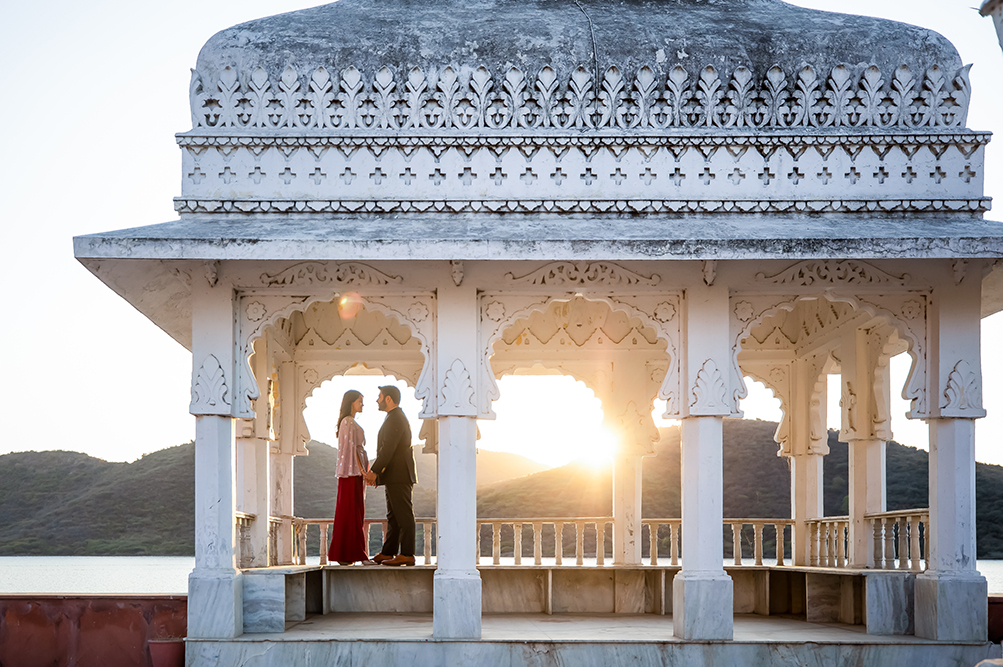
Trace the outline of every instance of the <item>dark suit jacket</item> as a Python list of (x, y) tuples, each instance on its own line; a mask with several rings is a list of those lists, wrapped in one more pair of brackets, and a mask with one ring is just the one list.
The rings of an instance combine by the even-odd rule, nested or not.
[(377, 484), (381, 485), (397, 483), (416, 484), (416, 472), (411, 440), (411, 432), (409, 422), (401, 409), (397, 407), (388, 413), (378, 435), (377, 448), (377, 456), (370, 469), (377, 475)]

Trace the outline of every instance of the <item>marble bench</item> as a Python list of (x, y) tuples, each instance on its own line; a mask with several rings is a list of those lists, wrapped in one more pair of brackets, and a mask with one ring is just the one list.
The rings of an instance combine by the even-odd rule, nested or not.
[(261, 633), (284, 632), (287, 623), (305, 620), (308, 614), (326, 614), (329, 610), (327, 603), (326, 586), (323, 566), (317, 565), (285, 566), (247, 569), (243, 571), (243, 633)]

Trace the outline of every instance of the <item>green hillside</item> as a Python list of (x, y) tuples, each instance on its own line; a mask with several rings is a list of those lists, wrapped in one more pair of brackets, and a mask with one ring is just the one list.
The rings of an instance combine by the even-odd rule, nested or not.
[[(192, 555), (194, 548), (194, 445), (190, 443), (151, 453), (132, 463), (110, 463), (78, 453), (62, 451), (16, 453), (0, 456), (0, 555)], [(611, 516), (611, 471), (577, 463), (532, 474), (540, 465), (512, 455), (481, 451), (478, 456), (479, 467), (499, 475), (524, 475), (479, 488), (477, 513), (483, 517)], [(726, 420), (724, 434), (724, 515), (732, 517), (789, 517), (789, 471), (786, 459), (777, 457), (772, 435), (777, 425), (769, 422)], [(679, 432), (674, 428), (665, 430), (654, 455), (643, 460), (642, 514), (646, 517), (679, 517)], [(296, 515), (306, 517), (332, 517), (337, 490), (335, 449), (321, 443), (309, 443), (310, 456), (295, 459)], [(890, 442), (887, 449), (887, 509), (927, 507), (927, 452)], [(979, 463), (976, 467), (978, 557), (1003, 559), (1003, 467)], [(848, 447), (829, 432), (830, 453), (824, 460), (824, 504), (826, 515), (846, 514)], [(416, 451), (419, 483), (415, 490), (415, 506), (418, 516), (435, 515), (435, 457)], [(378, 518), (385, 514), (382, 489), (367, 489), (367, 517)]]

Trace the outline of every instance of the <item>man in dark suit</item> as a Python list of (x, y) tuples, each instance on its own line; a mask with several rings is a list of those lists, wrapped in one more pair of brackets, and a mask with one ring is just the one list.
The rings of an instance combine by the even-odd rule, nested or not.
[(381, 565), (392, 566), (415, 565), (415, 521), (412, 500), (412, 489), (417, 480), (411, 440), (411, 432), (408, 420), (399, 406), (400, 392), (396, 386), (382, 386), (377, 402), (379, 409), (387, 413), (384, 423), (379, 431), (377, 445), (377, 456), (370, 470), (363, 475), (369, 484), (385, 486), (388, 528), (381, 551), (373, 560)]

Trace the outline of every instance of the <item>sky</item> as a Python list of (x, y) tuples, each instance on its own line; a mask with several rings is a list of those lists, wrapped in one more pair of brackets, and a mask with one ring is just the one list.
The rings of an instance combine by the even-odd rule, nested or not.
[[(0, 278), (5, 325), (0, 330), (5, 376), (0, 395), (8, 417), (0, 452), (69, 448), (111, 461), (132, 461), (148, 452), (187, 442), (194, 437), (194, 419), (189, 415), (191, 355), (94, 277), (73, 259), (71, 238), (77, 235), (176, 220), (171, 199), (180, 192), (180, 153), (173, 134), (191, 129), (187, 86), (200, 46), (215, 32), (246, 20), (312, 6), (310, 2), (244, 0), (240, 2), (177, 0), (161, 3), (102, 0), (83, 2), (37, 0), (31, 3), (7, 3), (0, 12), (0, 123), (6, 129), (0, 162)], [(496, 422), (480, 422), (481, 447), (530, 455), (555, 466), (577, 457), (601, 458), (613, 438), (601, 428), (601, 404), (583, 384), (561, 377), (503, 378)], [(956, 45), (965, 63), (972, 63), (973, 98), (968, 127), (999, 132), (1003, 129), (1003, 57), (990, 18), (981, 18), (969, 3), (952, 0), (819, 0), (793, 4), (901, 20), (938, 30)], [(983, 321), (984, 402), (990, 415), (977, 426), (977, 460), (1003, 464), (1003, 354), (992, 346), (1003, 338), (1003, 314)], [(333, 421), (344, 389), (354, 386), (366, 393), (365, 427), (373, 446), (381, 414), (375, 410), (375, 379), (356, 376), (321, 386), (308, 404), (306, 417), (314, 438), (334, 443)], [(898, 442), (926, 447), (926, 424), (906, 421), (902, 402), (893, 405), (893, 431)], [(987, 148), (986, 195), (998, 197), (1003, 194), (1003, 148), (998, 139)], [(748, 417), (777, 420), (780, 412), (769, 391), (753, 385), (743, 407)], [(898, 387), (904, 377), (901, 360), (892, 361)], [(539, 440), (526, 443), (526, 424), (531, 424)], [(838, 409), (830, 406), (830, 425), (837, 426)], [(404, 399), (404, 409), (415, 416), (418, 407)], [(569, 423), (581, 431), (568, 433)]]

